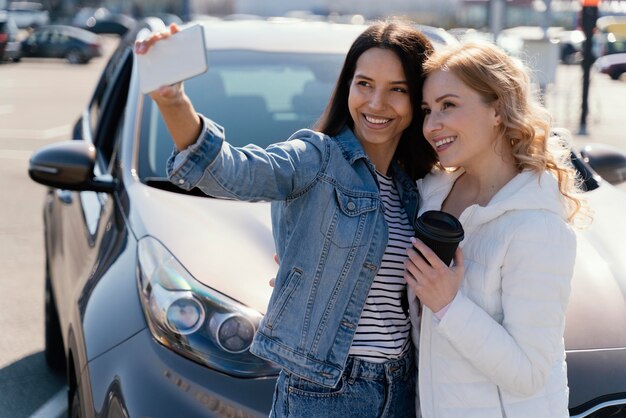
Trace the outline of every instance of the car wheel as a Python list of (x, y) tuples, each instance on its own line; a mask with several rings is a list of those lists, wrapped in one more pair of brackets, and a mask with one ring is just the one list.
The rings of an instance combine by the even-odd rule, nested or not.
[(79, 50), (75, 49), (71, 49), (71, 50), (67, 52), (65, 57), (71, 65), (72, 64), (79, 64), (84, 62), (84, 57), (83, 59), (82, 55)]
[(56, 305), (52, 291), (49, 276), (46, 274), (45, 295), (45, 358), (47, 363), (50, 368), (57, 373), (64, 373), (66, 362), (63, 342), (58, 314)]
[(623, 72), (617, 71), (615, 71), (611, 73), (610, 76), (612, 80), (619, 80)]

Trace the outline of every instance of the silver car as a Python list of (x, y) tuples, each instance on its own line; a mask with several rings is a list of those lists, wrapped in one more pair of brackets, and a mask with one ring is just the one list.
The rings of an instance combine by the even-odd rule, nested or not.
[[(276, 272), (269, 203), (246, 203), (208, 198), (195, 189), (188, 193), (168, 182), (164, 166), (173, 144), (154, 102), (140, 93), (131, 46), (141, 29), (160, 30), (164, 23), (149, 18), (124, 37), (102, 74), (93, 96), (75, 127), (74, 139), (42, 148), (31, 157), (29, 173), (34, 180), (48, 186), (44, 207), (46, 258), (46, 357), (50, 366), (64, 372), (68, 379), (70, 415), (86, 417), (262, 417), (269, 413), (277, 368), (248, 352), (253, 333), (266, 308), (272, 290), (267, 282)], [(247, 20), (205, 22), (209, 72), (188, 81), (184, 87), (198, 110), (224, 125), (230, 142), (242, 146), (252, 140), (262, 146), (288, 137), (296, 129), (312, 125), (323, 111), (349, 46), (365, 26), (312, 22)], [(626, 166), (624, 155), (590, 149), (571, 155), (589, 189), (587, 194), (597, 216), (593, 227), (581, 234), (578, 262), (566, 330), (572, 413), (582, 416), (624, 416), (626, 397), (626, 258), (622, 255), (626, 196), (595, 174), (587, 160), (617, 184)]]

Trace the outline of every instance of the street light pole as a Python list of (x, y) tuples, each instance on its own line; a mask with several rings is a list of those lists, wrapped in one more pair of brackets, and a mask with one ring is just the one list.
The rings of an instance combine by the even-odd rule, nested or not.
[(583, 58), (582, 62), (583, 76), (581, 117), (578, 135), (587, 135), (588, 96), (590, 84), (590, 73), (594, 59), (592, 51), (593, 39), (593, 33), (598, 17), (598, 5), (601, 0), (582, 0), (582, 9), (581, 20), (582, 28), (586, 38), (583, 44)]
[(503, 29), (505, 23), (506, 5), (506, 0), (489, 0), (488, 7), (488, 24), (490, 32), (494, 35), (494, 39), (497, 40), (501, 30)]

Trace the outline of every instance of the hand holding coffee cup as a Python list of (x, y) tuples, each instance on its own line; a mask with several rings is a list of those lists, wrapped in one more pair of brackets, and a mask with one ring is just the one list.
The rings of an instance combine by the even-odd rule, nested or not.
[[(414, 292), (421, 304), (428, 307), (433, 313), (438, 312), (452, 301), (460, 288), (464, 273), (464, 263), (461, 251), (456, 249), (465, 236), (461, 223), (455, 217), (447, 213), (439, 211), (429, 211), (422, 214), (416, 222), (416, 238), (412, 247), (407, 250), (408, 257), (404, 276), (410, 289)], [(454, 258), (455, 264), (450, 266)]]
[(416, 229), (416, 236), (425, 244), (449, 267), (457, 247), (464, 237), (464, 230), (459, 220), (451, 214), (441, 211), (433, 211), (425, 211), (417, 220)]

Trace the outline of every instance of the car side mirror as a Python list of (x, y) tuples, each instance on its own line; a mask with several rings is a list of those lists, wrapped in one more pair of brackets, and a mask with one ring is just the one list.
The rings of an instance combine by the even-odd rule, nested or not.
[(94, 177), (94, 169), (96, 158), (96, 150), (93, 145), (81, 140), (70, 140), (51, 144), (35, 151), (30, 160), (28, 172), (31, 179), (41, 184), (51, 187), (76, 191), (90, 191), (111, 193), (116, 190), (117, 182), (112, 179), (98, 179)]
[(584, 161), (588, 163), (604, 180), (614, 185), (622, 183), (626, 180), (626, 154), (621, 149), (605, 144), (589, 144), (581, 149), (580, 153)]

